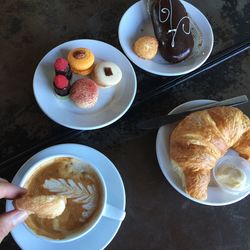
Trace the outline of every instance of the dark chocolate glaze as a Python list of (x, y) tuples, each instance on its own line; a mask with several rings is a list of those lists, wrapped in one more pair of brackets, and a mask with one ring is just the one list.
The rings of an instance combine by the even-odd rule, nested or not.
[[(175, 33), (174, 31), (170, 32), (171, 28), (171, 2), (172, 4), (172, 29), (176, 29), (179, 22), (183, 17), (188, 16), (187, 12), (182, 4), (179, 0), (154, 0), (152, 4), (150, 9), (153, 26), (155, 35), (159, 43), (159, 51), (163, 58), (171, 63), (177, 63), (183, 60), (189, 56), (193, 48), (194, 44), (193, 37), (191, 31), (189, 34), (190, 26), (190, 22), (188, 17), (182, 20), (176, 32), (174, 40), (174, 46), (172, 46), (173, 38)], [(165, 9), (166, 13), (161, 12), (162, 9), (164, 11), (163, 7)], [(184, 29), (188, 34), (187, 34), (182, 30)], [(166, 11), (167, 8), (170, 12)], [(164, 23), (160, 22), (161, 19)]]

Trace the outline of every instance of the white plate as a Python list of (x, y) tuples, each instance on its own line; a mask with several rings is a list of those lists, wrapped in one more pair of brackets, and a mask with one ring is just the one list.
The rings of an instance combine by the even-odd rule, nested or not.
[[(208, 188), (208, 196), (207, 200), (203, 201), (198, 200), (193, 198), (187, 194), (185, 192), (182, 185), (181, 181), (179, 177), (173, 169), (171, 163), (169, 156), (169, 137), (176, 124), (172, 124), (170, 125), (166, 125), (161, 127), (158, 131), (156, 142), (156, 152), (158, 161), (161, 169), (164, 175), (170, 184), (180, 193), (187, 198), (198, 203), (207, 205), (218, 206), (228, 205), (239, 201), (248, 195), (250, 192), (246, 192), (239, 194), (231, 194), (224, 191), (216, 185), (211, 176), (211, 181)], [(172, 114), (187, 110), (202, 104), (207, 104), (215, 101), (207, 100), (196, 100), (194, 101), (187, 102), (179, 106), (172, 110), (169, 114)], [(236, 154), (236, 151), (230, 150), (227, 154)]]
[[(45, 114), (54, 121), (64, 126), (75, 129), (84, 130), (97, 129), (108, 125), (114, 122), (124, 115), (132, 103), (136, 94), (137, 84), (136, 76), (133, 67), (126, 57), (118, 50), (114, 47), (101, 41), (83, 39), (66, 42), (56, 47), (46, 54), (38, 65), (34, 75), (33, 84), (34, 95), (38, 104)], [(93, 51), (96, 57), (95, 62), (102, 60), (115, 62), (121, 69), (123, 76), (121, 82), (115, 86), (108, 88), (99, 88), (99, 97), (95, 107), (88, 109), (82, 109), (78, 107), (69, 99), (63, 100), (55, 96), (53, 89), (53, 79), (55, 74), (53, 65), (57, 57), (62, 57), (67, 58), (67, 55), (70, 50), (78, 47), (86, 47)], [(81, 76), (73, 74), (72, 83)]]
[[(191, 72), (201, 66), (208, 58), (212, 50), (214, 41), (212, 28), (206, 18), (199, 10), (189, 3), (182, 1), (183, 4), (187, 12), (197, 27), (191, 32), (194, 34), (194, 48), (190, 56), (182, 62), (175, 64), (170, 64), (161, 57), (159, 52), (153, 60), (145, 60), (140, 58), (133, 52), (132, 47), (136, 39), (145, 35), (150, 35), (154, 36), (153, 26), (152, 25), (151, 20), (148, 14), (143, 1), (142, 0), (137, 2), (126, 11), (121, 20), (119, 26), (119, 41), (125, 53), (131, 61), (144, 70), (158, 75), (169, 76), (175, 76)], [(199, 45), (202, 38), (202, 46)]]
[[(69, 154), (75, 156), (92, 165), (96, 166), (101, 173), (107, 185), (107, 202), (112, 205), (120, 209), (125, 211), (125, 191), (123, 183), (119, 173), (113, 164), (108, 158), (98, 151), (89, 147), (77, 144), (63, 144), (59, 145), (53, 146), (39, 152), (29, 159), (19, 170), (13, 179), (13, 183), (15, 184), (19, 183), (22, 177), (29, 168), (35, 163), (43, 158), (59, 154)], [(76, 250), (97, 250), (105, 248), (110, 242), (116, 234), (121, 224), (121, 221), (109, 219), (103, 216), (94, 229), (85, 235), (78, 239), (70, 242), (62, 243), (57, 243), (49, 242), (37, 237), (29, 231), (27, 229), (23, 224), (17, 226), (11, 233), (18, 245), (25, 250), (58, 250), (56, 249), (65, 250), (73, 249)], [(13, 209), (12, 201), (6, 201), (6, 212)]]

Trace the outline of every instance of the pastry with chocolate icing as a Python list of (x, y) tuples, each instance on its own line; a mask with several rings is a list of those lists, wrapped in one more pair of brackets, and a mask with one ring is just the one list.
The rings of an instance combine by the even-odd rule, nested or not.
[(151, 4), (150, 9), (151, 18), (153, 25), (155, 35), (159, 43), (159, 51), (162, 57), (166, 60), (171, 63), (177, 63), (182, 61), (189, 56), (192, 51), (194, 44), (193, 35), (192, 37), (190, 19), (182, 3), (178, 0), (153, 0)]
[(121, 81), (122, 77), (122, 72), (118, 65), (115, 64), (115, 63), (107, 61), (102, 61), (96, 65), (93, 71), (92, 76), (93, 79), (99, 86), (104, 87), (109, 87), (113, 86), (117, 84)]

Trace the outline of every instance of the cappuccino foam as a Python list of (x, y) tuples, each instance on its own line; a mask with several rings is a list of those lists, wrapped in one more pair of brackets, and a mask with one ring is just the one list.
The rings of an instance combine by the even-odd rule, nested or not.
[(53, 219), (48, 219), (40, 218), (35, 215), (30, 215), (25, 222), (36, 234), (45, 236), (54, 239), (63, 239), (87, 230), (96, 220), (101, 212), (103, 206), (104, 192), (99, 176), (90, 165), (84, 163), (77, 159), (68, 157), (60, 157), (48, 161), (42, 164), (29, 178), (25, 185), (28, 195), (46, 195), (55, 194), (64, 195), (67, 199), (67, 204), (63, 213), (59, 216)]

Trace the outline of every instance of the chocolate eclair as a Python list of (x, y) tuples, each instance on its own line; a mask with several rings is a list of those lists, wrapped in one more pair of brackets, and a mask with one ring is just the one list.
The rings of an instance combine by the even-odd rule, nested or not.
[(159, 43), (159, 51), (164, 59), (171, 63), (177, 63), (183, 60), (189, 56), (193, 48), (194, 44), (193, 35), (192, 37), (190, 19), (185, 9), (185, 8), (179, 0), (153, 0), (150, 9), (151, 18), (153, 25), (155, 35)]

